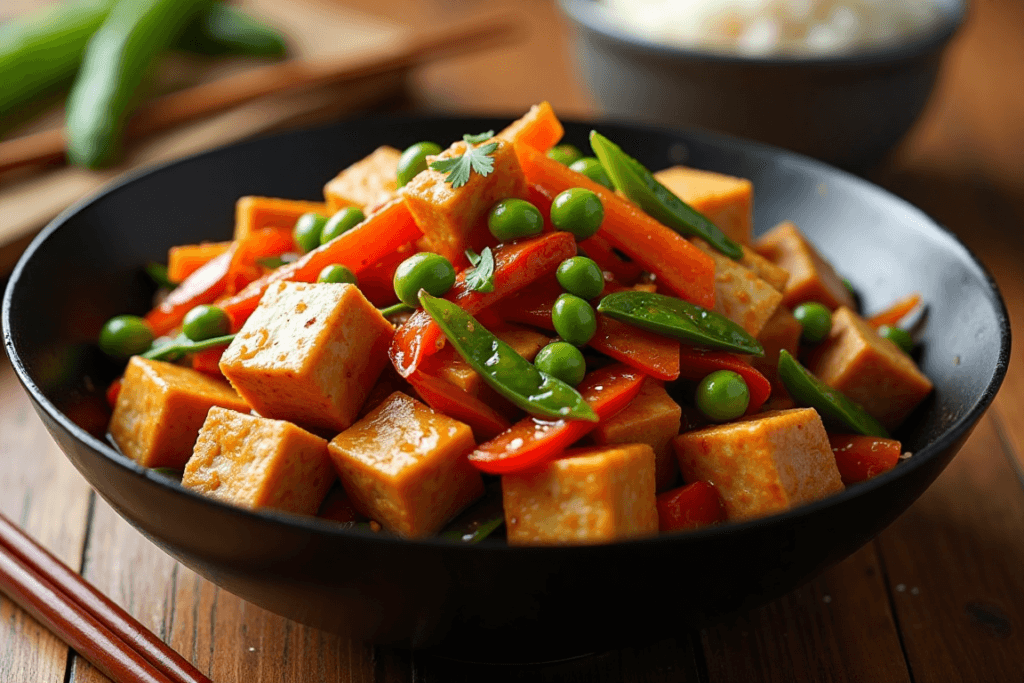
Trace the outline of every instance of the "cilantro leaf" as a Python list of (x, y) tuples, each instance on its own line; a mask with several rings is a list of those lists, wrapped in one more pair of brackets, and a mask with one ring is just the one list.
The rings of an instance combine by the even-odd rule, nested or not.
[(471, 249), (467, 249), (463, 252), (467, 258), (472, 266), (478, 266), (482, 258), (481, 256)]
[(463, 140), (471, 144), (479, 144), (495, 136), (493, 130), (488, 130), (488, 131), (475, 135), (467, 134), (463, 135)]
[(494, 165), (494, 160), (490, 155), (498, 148), (498, 143), (494, 142), (480, 147), (474, 147), (475, 142), (481, 142), (493, 136), (493, 130), (476, 136), (468, 135), (463, 136), (469, 146), (464, 154), (446, 159), (437, 160), (431, 163), (429, 167), (433, 170), (447, 174), (445, 181), (451, 184), (452, 188), (456, 189), (466, 184), (470, 178), (471, 172), (475, 172), (485, 177), (493, 171)]
[(471, 290), (486, 293), (494, 292), (494, 271), (495, 265), (493, 255), (489, 247), (485, 247), (478, 256), (468, 249), (466, 255), (474, 266), (471, 270), (467, 271), (465, 282), (467, 287)]

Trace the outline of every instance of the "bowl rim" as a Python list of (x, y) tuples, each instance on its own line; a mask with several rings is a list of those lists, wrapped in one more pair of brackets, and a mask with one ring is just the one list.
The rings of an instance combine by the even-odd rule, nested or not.
[(30, 243), (11, 273), (0, 308), (0, 327), (6, 352), (18, 378), (34, 403), (92, 452), (101, 455), (137, 477), (158, 484), (173, 495), (182, 496), (233, 515), (338, 540), (362, 540), (370, 543), (414, 545), (426, 548), (449, 547), (454, 552), (574, 553), (619, 550), (630, 552), (642, 546), (699, 541), (714, 536), (728, 536), (779, 524), (788, 524), (883, 487), (930, 461), (970, 432), (992, 402), (1005, 377), (1011, 350), (1010, 318), (998, 284), (984, 264), (952, 231), (921, 209), (874, 183), (818, 160), (777, 147), (719, 133), (636, 123), (613, 118), (563, 119), (563, 123), (581, 127), (617, 126), (630, 128), (635, 132), (672, 136), (747, 155), (761, 154), (838, 175), (842, 180), (884, 196), (919, 214), (952, 248), (961, 250), (967, 264), (976, 268), (995, 311), (1001, 344), (992, 377), (972, 408), (948, 426), (939, 437), (888, 472), (819, 500), (765, 517), (677, 533), (622, 540), (614, 543), (579, 545), (515, 546), (486, 540), (477, 544), (458, 543), (436, 536), (420, 539), (402, 538), (316, 518), (284, 512), (247, 509), (214, 499), (183, 487), (178, 482), (142, 466), (76, 424), (45, 397), (41, 388), (32, 380), (16, 346), (10, 323), (14, 295), (24, 269), (43, 244), (85, 207), (142, 179), (180, 165), (201, 162), (204, 158), (231, 153), (240, 148), (259, 146), (268, 140), (278, 140), (368, 123), (381, 122), (393, 125), (433, 125), (464, 122), (472, 126), (503, 126), (515, 117), (396, 114), (370, 114), (325, 125), (269, 135), (227, 145), (127, 173), (94, 194), (78, 200), (49, 223)]
[(578, 30), (587, 30), (628, 49), (657, 57), (701, 61), (716, 65), (729, 65), (759, 68), (780, 67), (799, 67), (811, 69), (835, 69), (880, 66), (913, 59), (936, 50), (948, 42), (962, 26), (969, 10), (969, 0), (951, 0), (952, 6), (941, 12), (941, 18), (929, 30), (913, 34), (909, 40), (881, 45), (868, 50), (830, 55), (781, 55), (755, 56), (668, 45), (645, 38), (620, 27), (609, 21), (595, 0), (556, 0), (564, 14), (570, 18)]

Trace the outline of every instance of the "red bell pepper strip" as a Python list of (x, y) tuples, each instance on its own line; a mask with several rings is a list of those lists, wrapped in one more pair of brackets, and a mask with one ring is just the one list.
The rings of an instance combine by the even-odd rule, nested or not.
[(836, 459), (836, 463), (843, 483), (848, 485), (864, 481), (894, 468), (898, 462), (902, 451), (901, 442), (893, 439), (871, 436), (836, 434), (829, 434), (829, 441)]
[(186, 314), (195, 306), (212, 303), (225, 291), (231, 260), (237, 247), (237, 243), (225, 252), (209, 261), (194, 272), (173, 290), (168, 295), (159, 305), (144, 316), (156, 336), (165, 335), (179, 325)]
[(656, 276), (658, 281), (681, 298), (709, 309), (714, 307), (715, 286), (714, 277), (714, 260), (677, 233), (647, 215), (639, 208), (598, 183), (531, 148), (517, 146), (516, 151), (528, 182), (536, 185), (553, 196), (571, 187), (583, 187), (598, 194), (604, 206), (605, 218), (598, 233), (613, 247), (627, 254), (643, 268)]
[(719, 370), (730, 370), (740, 375), (747, 385), (750, 395), (750, 400), (745, 414), (749, 415), (757, 412), (771, 394), (771, 385), (768, 379), (749, 364), (731, 353), (722, 351), (712, 351), (680, 344), (680, 378), (699, 381), (712, 372)]
[[(492, 474), (505, 474), (529, 469), (555, 457), (596, 427), (598, 423), (580, 420), (546, 420), (533, 417), (527, 417), (493, 439), (480, 445), (469, 457), (471, 463), (481, 471)], [(627, 405), (639, 392), (646, 374), (624, 365), (613, 365), (593, 371), (576, 388), (602, 421), (612, 417)]]
[(478, 441), (493, 438), (511, 427), (511, 423), (492, 408), (473, 395), (443, 379), (418, 371), (411, 374), (407, 379), (423, 400), (432, 408), (446, 415), (469, 425)]
[(659, 520), (659, 531), (668, 532), (694, 529), (725, 521), (725, 509), (720, 495), (712, 484), (702, 481), (698, 481), (660, 494), (656, 497), (656, 504)]
[(393, 283), (395, 273), (401, 263), (406, 259), (416, 253), (417, 249), (412, 242), (401, 247), (393, 253), (386, 256), (359, 275), (358, 280), (358, 287), (365, 297), (377, 308), (384, 308), (398, 302)]
[(580, 248), (585, 254), (596, 262), (603, 271), (611, 272), (619, 283), (631, 284), (640, 276), (642, 269), (636, 262), (625, 260), (615, 253), (607, 241), (599, 235), (595, 235), (580, 243)]
[(369, 216), (361, 223), (344, 234), (308, 253), (295, 262), (280, 267), (263, 277), (251, 283), (239, 293), (223, 301), (220, 305), (232, 318), (232, 330), (237, 331), (254, 310), (263, 294), (272, 283), (284, 281), (314, 282), (323, 268), (334, 263), (348, 266), (357, 276), (373, 264), (395, 251), (403, 245), (419, 237), (421, 232), (403, 201), (397, 198)]
[(207, 349), (192, 354), (191, 359), (192, 369), (214, 376), (221, 377), (222, 373), (219, 367), (220, 359), (228, 345)]
[(108, 387), (105, 394), (107, 402), (111, 409), (115, 408), (122, 386), (122, 378), (119, 377), (112, 382)]
[[(465, 284), (467, 270), (460, 272), (454, 285), (444, 298), (457, 304), (470, 314), (475, 314), (554, 271), (560, 263), (576, 254), (575, 238), (568, 232), (553, 232), (530, 239), (504, 245), (494, 250), (495, 269), (493, 292), (485, 293), (472, 290)], [(443, 346), (444, 338), (440, 329), (428, 314), (422, 310), (417, 310), (397, 329), (390, 348), (390, 358), (400, 375), (407, 378), (417, 369), (423, 360)]]
[(884, 325), (894, 326), (898, 324), (900, 320), (917, 307), (921, 300), (921, 294), (915, 293), (899, 300), (886, 309), (870, 317), (867, 321), (869, 325), (876, 329)]

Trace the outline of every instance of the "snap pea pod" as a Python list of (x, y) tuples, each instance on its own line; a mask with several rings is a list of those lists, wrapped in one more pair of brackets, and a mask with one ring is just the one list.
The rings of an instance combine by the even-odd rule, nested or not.
[(125, 123), (135, 100), (139, 86), (156, 58), (178, 39), (190, 21), (212, 6), (213, 0), (133, 0), (129, 2), (118, 2), (90, 40), (67, 103), (66, 132), (68, 142), (67, 155), (72, 163), (96, 169), (113, 161), (118, 151)]
[(742, 248), (702, 214), (680, 199), (656, 179), (651, 172), (608, 139), (593, 130), (590, 135), (590, 143), (616, 188), (654, 219), (683, 235), (701, 237), (719, 251), (732, 259), (740, 259), (743, 255)]
[(885, 438), (889, 437), (888, 431), (859, 405), (835, 389), (827, 385), (805, 368), (784, 349), (780, 353), (778, 368), (779, 377), (790, 395), (798, 405), (814, 408), (820, 415), (825, 423), (844, 432)]
[(598, 305), (597, 311), (618, 321), (678, 340), (689, 345), (763, 356), (764, 352), (762, 345), (741, 327), (723, 316), (681, 299), (660, 294), (638, 291), (622, 291), (605, 296)]
[(595, 422), (599, 419), (594, 411), (576, 390), (561, 380), (542, 372), (521, 356), (510, 346), (493, 335), (471, 315), (454, 303), (430, 295), (424, 290), (420, 290), (419, 300), (423, 308), (433, 319), (455, 349), (484, 380), (500, 394), (531, 415), (556, 419), (582, 420)]
[(505, 520), (500, 486), (488, 487), (487, 493), (484, 498), (461, 514), (454, 520), (440, 533), (441, 537), (456, 542), (466, 544), (475, 544), (487, 537), (502, 526)]
[(236, 335), (230, 334), (198, 341), (192, 341), (188, 337), (181, 335), (162, 344), (155, 346), (148, 351), (142, 354), (142, 357), (151, 360), (166, 360), (175, 359), (189, 353), (195, 353), (220, 346), (229, 345)]

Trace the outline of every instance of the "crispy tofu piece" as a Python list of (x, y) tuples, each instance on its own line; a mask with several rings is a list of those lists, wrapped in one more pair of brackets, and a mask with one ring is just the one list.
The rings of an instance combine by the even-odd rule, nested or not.
[(789, 278), (784, 291), (784, 303), (791, 308), (803, 302), (817, 301), (833, 310), (840, 306), (855, 307), (854, 299), (832, 266), (818, 252), (793, 223), (787, 221), (780, 224), (759, 239), (754, 248), (757, 252), (772, 262), (789, 272)]
[(715, 264), (715, 303), (714, 310), (738, 324), (751, 335), (756, 337), (783, 300), (783, 296), (779, 291), (746, 267), (715, 250), (705, 241), (696, 238), (693, 243), (710, 256)]
[(681, 166), (675, 166), (655, 173), (655, 178), (685, 202), (703, 214), (729, 237), (740, 244), (747, 245), (751, 243), (752, 230), (753, 186), (749, 180)]
[(670, 488), (675, 480), (677, 469), (671, 441), (680, 431), (682, 409), (669, 395), (659, 382), (649, 378), (644, 381), (638, 396), (616, 415), (598, 425), (591, 434), (593, 441), (600, 445), (644, 443), (652, 447), (655, 455), (655, 488), (659, 492)]
[(145, 467), (164, 467), (181, 470), (190, 458), (199, 432), (210, 409), (215, 406), (247, 412), (250, 406), (224, 381), (179, 365), (134, 356), (129, 361), (109, 426), (110, 435), (123, 453)]
[(802, 327), (788, 308), (783, 305), (777, 308), (775, 312), (762, 329), (757, 338), (764, 348), (764, 356), (760, 358), (751, 356), (749, 360), (752, 366), (768, 378), (772, 385), (772, 395), (786, 392), (778, 377), (778, 362), (781, 350), (786, 349), (794, 358), (798, 356), (799, 343), (802, 332)]
[(743, 520), (767, 516), (844, 490), (822, 421), (814, 409), (803, 408), (757, 414), (731, 423), (716, 425), (680, 435), (673, 442), (684, 479), (688, 482), (705, 481), (713, 484), (722, 496), (728, 520)]
[(381, 146), (368, 156), (345, 169), (324, 186), (324, 195), (331, 215), (348, 206), (356, 206), (364, 209), (378, 206), (395, 197), (397, 190), (397, 166), (402, 152), (389, 146)]
[(788, 271), (765, 258), (747, 246), (742, 246), (743, 256), (738, 260), (739, 264), (749, 269), (779, 292), (784, 292), (790, 276)]
[(809, 360), (808, 368), (824, 382), (863, 406), (866, 411), (888, 429), (895, 429), (907, 416), (932, 390), (933, 384), (917, 367), (913, 360), (890, 341), (879, 336), (876, 331), (854, 312), (846, 307), (834, 311), (831, 335), (817, 347)]
[(357, 287), (348, 284), (279, 282), (271, 285), (264, 294), (257, 307), (222, 356), (219, 367), (238, 392), (262, 416), (294, 422), (304, 427), (339, 432), (350, 426), (388, 360), (387, 351), (394, 328), (365, 298)]
[(254, 509), (271, 509), (314, 516), (336, 478), (327, 450), (327, 441), (288, 422), (260, 417), (215, 407), (210, 410), (200, 431), (193, 453), (186, 466), (182, 482), (185, 487), (228, 503)]
[(583, 544), (612, 542), (616, 540), (654, 535), (658, 530), (655, 490), (655, 459), (653, 450), (646, 444), (628, 444), (576, 450), (533, 471), (502, 475), (502, 488), (508, 541), (510, 545)]
[[(511, 143), (493, 137), (476, 148), (493, 142), (499, 144), (491, 155), (494, 162), (493, 171), (486, 176), (472, 171), (466, 184), (454, 189), (446, 180), (446, 174), (429, 169), (418, 174), (399, 191), (424, 234), (419, 243), (422, 249), (439, 253), (454, 263), (464, 259), (463, 252), (468, 248), (478, 248), (480, 236), (489, 237), (481, 220), (498, 200), (513, 197), (526, 197), (526, 181)], [(464, 154), (469, 144), (460, 140), (437, 156), (428, 157), (429, 162), (450, 158)], [(479, 235), (474, 235), (474, 230), (481, 231)]]
[(437, 532), (463, 509), (483, 494), (484, 489), (481, 475), (469, 462), (466, 456), (476, 447), (470, 427), (433, 410), (401, 392), (395, 392), (383, 403), (330, 442), (329, 451), (345, 489), (357, 510), (393, 533), (410, 538), (429, 536)]

